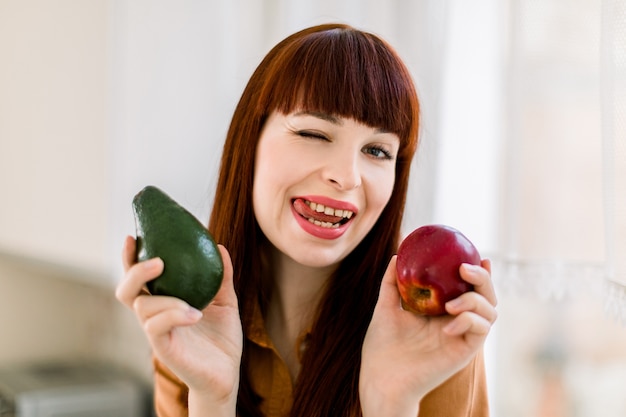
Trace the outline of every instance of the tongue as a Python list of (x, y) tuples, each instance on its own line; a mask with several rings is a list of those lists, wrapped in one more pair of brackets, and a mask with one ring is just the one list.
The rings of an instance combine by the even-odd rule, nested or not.
[(301, 199), (296, 199), (293, 204), (295, 209), (297, 213), (306, 218), (312, 218), (319, 221), (323, 222), (336, 223), (342, 220), (342, 217), (332, 215), (328, 215), (322, 212), (317, 212), (313, 210)]

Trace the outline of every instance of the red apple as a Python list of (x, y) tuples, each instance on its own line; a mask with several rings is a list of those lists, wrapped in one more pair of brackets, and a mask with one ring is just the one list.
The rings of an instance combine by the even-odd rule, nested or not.
[(481, 258), (475, 246), (459, 231), (451, 227), (443, 225), (427, 225), (416, 229), (403, 240), (399, 248), (397, 256), (397, 281), (403, 307), (418, 314), (431, 315), (441, 315), (446, 314), (445, 303), (468, 291), (473, 290), (473, 286), (462, 279), (459, 270), (462, 263), (480, 265)]

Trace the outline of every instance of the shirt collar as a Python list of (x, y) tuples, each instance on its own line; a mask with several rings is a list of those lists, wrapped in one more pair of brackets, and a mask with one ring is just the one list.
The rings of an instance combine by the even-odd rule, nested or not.
[(253, 305), (252, 314), (246, 326), (246, 337), (252, 342), (262, 347), (271, 348), (273, 345), (266, 330), (262, 312), (258, 300), (255, 300)]

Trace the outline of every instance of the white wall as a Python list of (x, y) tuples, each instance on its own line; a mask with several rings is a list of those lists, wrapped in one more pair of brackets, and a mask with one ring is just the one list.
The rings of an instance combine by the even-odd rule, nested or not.
[(150, 353), (142, 333), (131, 314), (114, 300), (112, 287), (117, 278), (111, 271), (119, 262), (120, 239), (113, 245), (111, 213), (113, 184), (110, 140), (110, 41), (112, 2), (105, 0), (1, 0), (0, 5), (0, 160), (0, 366), (40, 360), (82, 358), (106, 359), (127, 366), (149, 379)]
[(110, 189), (106, 174), (108, 160), (107, 59), (108, 2), (104, 0), (61, 0), (52, 2), (37, 0), (1, 0), (0, 5), (0, 140), (0, 250), (32, 255), (36, 257), (89, 268), (106, 269), (107, 220)]

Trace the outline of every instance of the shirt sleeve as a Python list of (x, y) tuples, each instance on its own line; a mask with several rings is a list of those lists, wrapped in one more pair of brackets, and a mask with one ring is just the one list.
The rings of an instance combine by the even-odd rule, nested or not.
[(157, 417), (188, 417), (188, 387), (171, 371), (155, 358), (153, 358), (154, 370), (154, 404)]
[(489, 417), (489, 408), (485, 366), (482, 350), (467, 366), (438, 387), (425, 396), (420, 405), (419, 417), (435, 417), (439, 416), (454, 417)]

